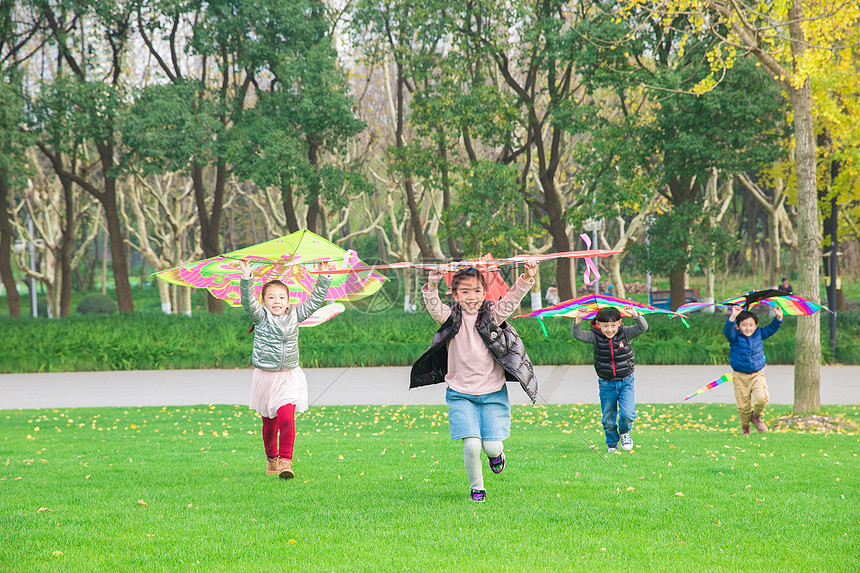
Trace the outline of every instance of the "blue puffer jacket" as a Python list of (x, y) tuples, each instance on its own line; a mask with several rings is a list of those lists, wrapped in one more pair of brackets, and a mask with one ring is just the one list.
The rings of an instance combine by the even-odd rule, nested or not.
[(781, 326), (782, 320), (775, 319), (766, 327), (756, 329), (750, 337), (744, 336), (735, 326), (735, 322), (728, 318), (724, 327), (724, 334), (730, 343), (730, 364), (734, 371), (745, 373), (754, 373), (764, 368), (766, 361), (763, 349), (763, 340), (775, 334)]

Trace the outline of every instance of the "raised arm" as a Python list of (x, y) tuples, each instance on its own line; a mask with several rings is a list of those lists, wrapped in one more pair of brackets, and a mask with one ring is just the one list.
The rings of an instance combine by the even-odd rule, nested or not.
[(439, 297), (437, 285), (444, 277), (443, 273), (434, 270), (430, 272), (427, 283), (422, 288), (422, 295), (426, 309), (436, 322), (441, 325), (447, 320), (450, 315), (451, 311), (450, 307), (444, 304)]
[(265, 312), (261, 304), (257, 299), (253, 288), (254, 280), (248, 261), (244, 259), (239, 259), (238, 264), (242, 271), (242, 275), (240, 279), (240, 296), (242, 305), (251, 321), (255, 324), (261, 323), (265, 317)]
[(493, 314), (498, 325), (504, 322), (518, 307), (520, 302), (535, 283), (534, 277), (537, 271), (537, 263), (533, 261), (527, 261), (525, 265), (524, 273), (520, 275), (512, 287), (498, 302), (494, 307)]
[(582, 328), (582, 323), (583, 317), (590, 313), (590, 309), (586, 308), (581, 308), (577, 310), (577, 314), (573, 321), (572, 330), (572, 334), (575, 339), (584, 342), (592, 344), (596, 343), (596, 337), (594, 333), (590, 331), (584, 331)]
[(761, 330), (761, 335), (763, 340), (770, 337), (777, 332), (780, 328), (783, 321), (783, 310), (777, 307), (774, 310), (775, 316), (774, 320), (766, 327)]
[[(324, 304), (325, 298), (332, 280), (331, 275), (319, 274), (313, 290), (309, 299), (296, 306), (297, 320), (300, 324), (309, 317)], [(327, 270), (331, 267), (329, 262), (316, 262), (317, 270)]]
[(648, 325), (643, 315), (630, 305), (625, 305), (624, 310), (636, 320), (636, 324), (630, 329), (630, 334), (631, 340), (648, 330)]
[(731, 313), (724, 326), (724, 334), (731, 344), (737, 340), (737, 330), (735, 327), (736, 318), (740, 313), (742, 309), (738, 306), (732, 306)]

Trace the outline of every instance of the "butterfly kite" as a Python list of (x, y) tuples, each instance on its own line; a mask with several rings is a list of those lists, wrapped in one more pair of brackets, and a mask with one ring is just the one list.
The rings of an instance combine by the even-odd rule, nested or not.
[(665, 314), (679, 317), (689, 329), (689, 324), (684, 316), (678, 313), (624, 299), (606, 295), (590, 294), (561, 302), (555, 305), (543, 308), (526, 314), (520, 315), (514, 318), (533, 317), (538, 319), (545, 336), (549, 336), (543, 322), (546, 317), (558, 317), (577, 318), (579, 309), (586, 308), (591, 311), (586, 315), (582, 319), (589, 320), (595, 317), (600, 308), (617, 308), (622, 316), (631, 316), (624, 310), (624, 306), (631, 306), (641, 314)]
[(751, 291), (741, 296), (730, 298), (720, 303), (706, 303), (696, 302), (684, 304), (677, 309), (677, 313), (686, 314), (712, 306), (723, 307), (742, 306), (743, 310), (748, 310), (754, 306), (761, 305), (781, 309), (785, 315), (794, 316), (810, 315), (822, 309), (829, 310), (816, 303), (804, 299), (795, 295), (786, 293), (775, 289), (767, 289), (759, 291)]
[(731, 373), (723, 375), (719, 378), (707, 384), (684, 398), (685, 401), (697, 395), (712, 389), (726, 382), (730, 382), (733, 378)]
[[(307, 230), (302, 230), (283, 237), (185, 265), (154, 273), (157, 277), (169, 283), (187, 287), (205, 288), (215, 297), (226, 301), (233, 306), (241, 306), (239, 285), (242, 272), (236, 263), (239, 258), (251, 261), (255, 292), (259, 295), (265, 282), (279, 279), (288, 286), (291, 304), (309, 300), (318, 276), (309, 270), (315, 261), (332, 261), (347, 273), (334, 276), (325, 300), (331, 301), (360, 299), (376, 293), (387, 279), (360, 260), (353, 250), (348, 251)], [(314, 326), (332, 318), (343, 312), (343, 305), (324, 305), (301, 325)]]

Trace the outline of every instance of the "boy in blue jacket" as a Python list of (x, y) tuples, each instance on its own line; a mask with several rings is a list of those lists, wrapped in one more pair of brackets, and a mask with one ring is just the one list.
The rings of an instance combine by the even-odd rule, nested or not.
[(743, 434), (750, 434), (750, 421), (760, 433), (768, 430), (761, 419), (761, 415), (769, 400), (769, 392), (763, 372), (766, 360), (763, 350), (763, 340), (775, 334), (782, 324), (783, 312), (779, 307), (775, 308), (775, 319), (765, 328), (758, 328), (758, 315), (734, 305), (724, 327), (724, 334), (730, 343), (730, 364), (733, 369), (733, 385)]

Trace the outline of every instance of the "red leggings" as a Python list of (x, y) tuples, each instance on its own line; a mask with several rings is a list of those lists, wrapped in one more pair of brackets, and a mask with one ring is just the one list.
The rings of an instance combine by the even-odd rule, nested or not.
[(263, 426), (262, 430), (265, 452), (268, 457), (274, 457), (278, 456), (285, 459), (292, 460), (295, 440), (295, 404), (286, 404), (278, 409), (276, 418), (262, 417)]

